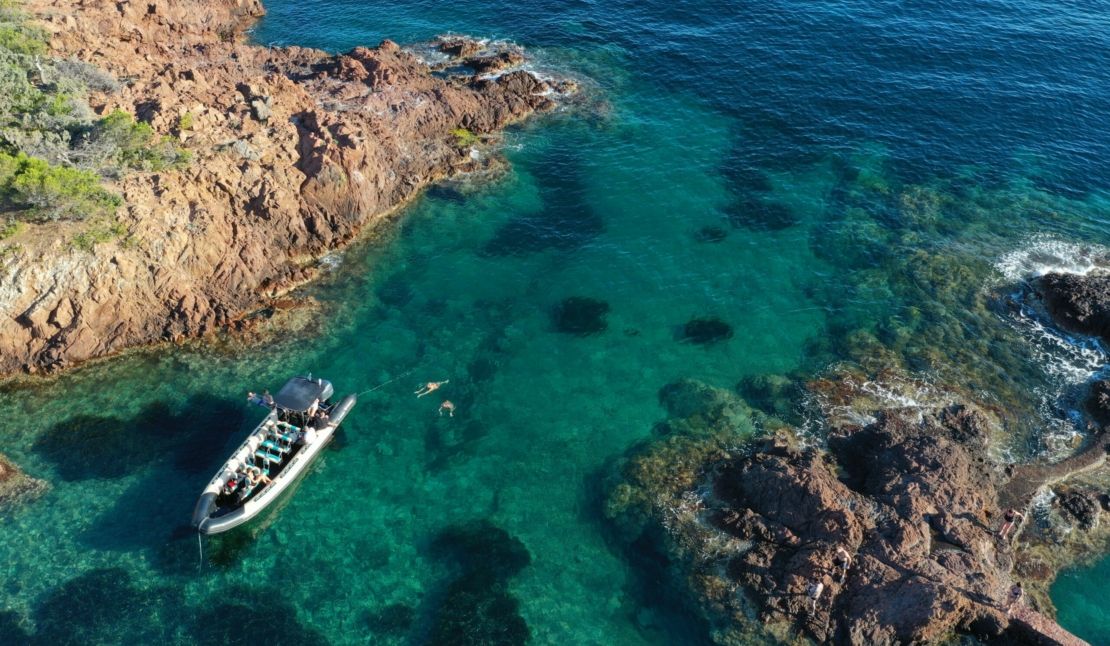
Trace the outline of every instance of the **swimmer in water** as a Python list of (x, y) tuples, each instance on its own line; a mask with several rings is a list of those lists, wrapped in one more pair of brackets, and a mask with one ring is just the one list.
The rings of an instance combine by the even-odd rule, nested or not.
[(431, 393), (437, 390), (444, 385), (448, 384), (450, 380), (445, 380), (438, 382), (429, 382), (415, 391), (414, 392), (417, 396), (419, 398)]

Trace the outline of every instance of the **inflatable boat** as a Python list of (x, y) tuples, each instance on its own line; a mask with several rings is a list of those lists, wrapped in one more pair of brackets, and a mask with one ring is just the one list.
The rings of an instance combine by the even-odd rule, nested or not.
[(253, 397), (253, 402), (271, 410), (222, 466), (203, 491), (194, 509), (192, 524), (201, 534), (209, 535), (224, 532), (244, 524), (257, 516), (278, 499), (310, 466), (334, 437), (337, 428), (356, 403), (357, 395), (349, 394), (337, 403), (332, 403), (333, 387), (330, 381), (308, 377), (292, 377), (275, 396)]

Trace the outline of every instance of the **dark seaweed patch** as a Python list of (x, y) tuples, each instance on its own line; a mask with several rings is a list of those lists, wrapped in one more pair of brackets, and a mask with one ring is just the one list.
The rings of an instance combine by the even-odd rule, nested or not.
[(483, 248), (482, 255), (495, 256), (523, 255), (551, 249), (565, 250), (578, 248), (604, 231), (604, 220), (590, 205), (586, 196), (585, 171), (581, 153), (568, 146), (553, 151), (532, 169), (543, 204), (541, 211), (515, 217), (503, 225)]
[(561, 333), (585, 336), (602, 332), (607, 329), (608, 325), (605, 316), (611, 307), (606, 302), (591, 298), (574, 296), (565, 299), (552, 310), (552, 319), (555, 329)]
[(706, 345), (726, 340), (733, 336), (733, 329), (727, 322), (715, 317), (692, 319), (683, 326), (681, 332), (681, 341), (701, 345)]
[(20, 624), (19, 617), (14, 611), (0, 611), (0, 643), (5, 644), (25, 644), (30, 642), (30, 634), (25, 631)]
[(220, 592), (207, 609), (198, 614), (192, 630), (195, 644), (225, 646), (233, 644), (295, 644), (299, 646), (326, 645), (327, 641), (320, 633), (305, 626), (296, 619), (296, 608), (276, 590), (237, 586)]
[(414, 296), (410, 281), (403, 272), (394, 275), (382, 282), (375, 292), (379, 301), (385, 305), (396, 308), (401, 308), (408, 304)]
[(92, 415), (79, 415), (56, 424), (37, 438), (32, 447), (33, 451), (54, 464), (59, 476), (64, 480), (73, 481), (97, 478), (119, 478), (161, 456), (158, 439), (142, 435), (139, 429), (116, 417)]
[(432, 628), (429, 643), (446, 646), (513, 646), (527, 643), (531, 636), (530, 629), (519, 611), (519, 601), (507, 591), (507, 583), (486, 573), (475, 572), (462, 575), (449, 584)]
[(368, 629), (375, 634), (385, 636), (398, 636), (406, 634), (412, 627), (416, 619), (416, 610), (410, 606), (400, 603), (395, 603), (375, 611), (367, 611), (364, 620)]
[(175, 467), (188, 474), (204, 473), (214, 468), (224, 456), (222, 452), (228, 440), (242, 425), (243, 409), (227, 400), (209, 396), (197, 396), (190, 399), (180, 411), (175, 412), (162, 402), (152, 403), (131, 419), (102, 415), (78, 415), (56, 424), (39, 436), (31, 447), (33, 451), (53, 463), (61, 479), (75, 481), (97, 478), (119, 478), (163, 457), (171, 456)]
[(784, 229), (798, 224), (799, 219), (790, 208), (778, 202), (766, 199), (748, 198), (740, 198), (726, 208), (725, 214), (732, 227), (763, 231), (775, 231)]
[(510, 579), (531, 562), (531, 555), (521, 541), (486, 519), (450, 526), (437, 535), (430, 545), (432, 554), (448, 561), (458, 573), (448, 584), (434, 617), (428, 643), (448, 645), (515, 645), (527, 643), (531, 636), (529, 627), (519, 612), (519, 601), (507, 590)]
[(479, 357), (469, 363), (467, 370), (470, 380), (475, 383), (485, 382), (491, 380), (496, 374), (498, 367), (496, 362), (486, 357)]
[(42, 644), (167, 643), (169, 636), (161, 633), (167, 627), (157, 618), (164, 609), (181, 606), (183, 601), (179, 592), (167, 589), (139, 590), (132, 584), (130, 575), (120, 567), (93, 570), (68, 581), (52, 591), (33, 611), (37, 631), (35, 641)]
[(465, 571), (482, 569), (491, 572), (499, 578), (510, 578), (531, 563), (531, 555), (526, 546), (518, 539), (488, 520), (483, 519), (449, 526), (440, 532), (431, 543), (431, 553), (435, 556), (449, 560)]
[(714, 225), (707, 225), (695, 232), (694, 239), (699, 242), (706, 243), (718, 243), (724, 241), (728, 235), (727, 230), (722, 227)]

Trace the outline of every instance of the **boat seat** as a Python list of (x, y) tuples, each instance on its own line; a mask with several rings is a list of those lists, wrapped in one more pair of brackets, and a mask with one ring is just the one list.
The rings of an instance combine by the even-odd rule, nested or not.
[(277, 456), (265, 451), (260, 450), (255, 452), (255, 456), (272, 463), (280, 463), (282, 459), (280, 456)]
[(271, 431), (270, 435), (286, 443), (291, 444), (295, 440), (295, 436), (288, 434), (283, 433), (276, 431)]
[(298, 427), (286, 422), (277, 422), (277, 426), (283, 428), (288, 429), (294, 432), (297, 432), (301, 430), (300, 427)]
[(261, 444), (261, 446), (269, 450), (278, 454), (283, 454), (289, 450), (289, 448), (278, 443), (268, 439)]

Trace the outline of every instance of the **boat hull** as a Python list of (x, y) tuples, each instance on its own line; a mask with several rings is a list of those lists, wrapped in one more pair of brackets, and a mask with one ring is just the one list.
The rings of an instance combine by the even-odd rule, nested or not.
[(329, 424), (317, 432), (317, 441), (298, 450), (276, 476), (258, 494), (251, 497), (243, 504), (231, 510), (221, 512), (217, 503), (220, 490), (234, 468), (228, 466), (240, 456), (249, 456), (257, 445), (252, 445), (252, 439), (261, 435), (265, 426), (276, 418), (276, 412), (268, 415), (212, 480), (201, 495), (194, 509), (192, 524), (201, 534), (210, 535), (227, 532), (256, 518), (268, 508), (305, 473), (334, 437), (338, 427), (357, 401), (356, 395), (348, 395), (333, 409)]

